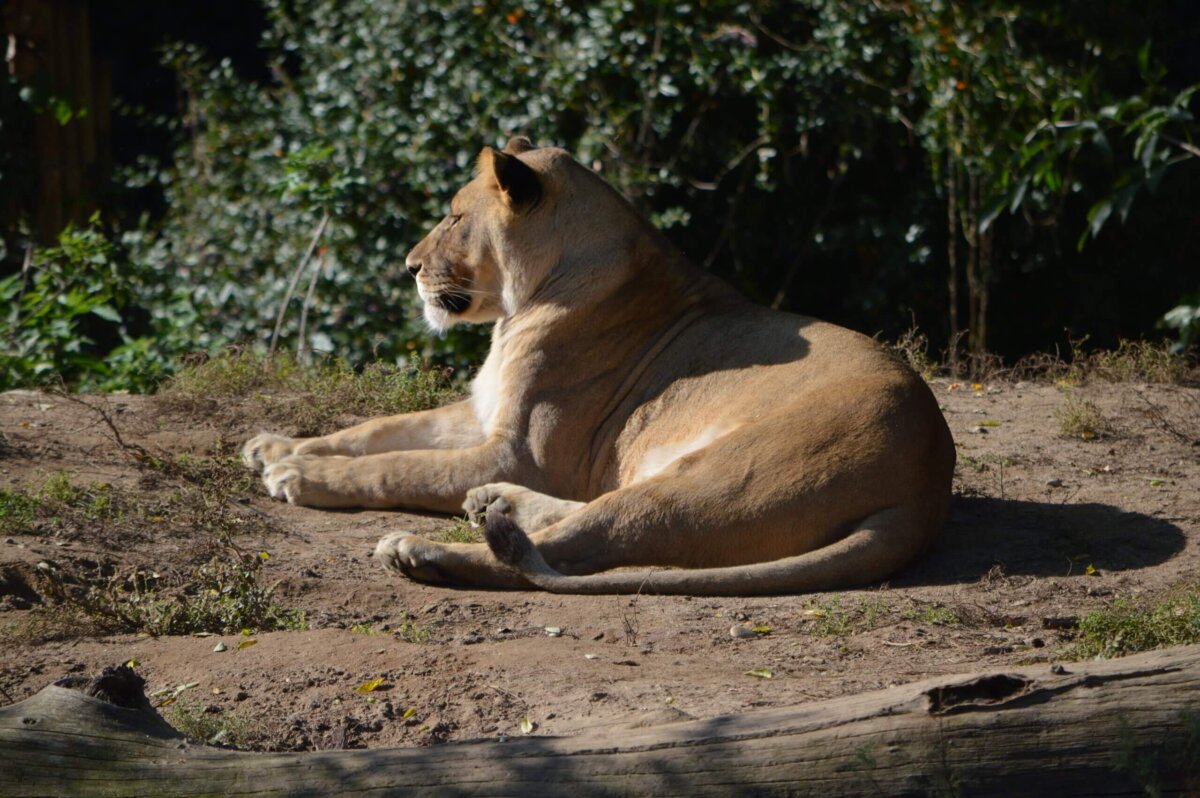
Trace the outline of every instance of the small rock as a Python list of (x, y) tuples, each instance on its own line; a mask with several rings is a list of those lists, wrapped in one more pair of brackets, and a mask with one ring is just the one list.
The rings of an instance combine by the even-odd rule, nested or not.
[(1048, 480), (1047, 480), (1045, 484), (1050, 487), (1063, 487), (1063, 481), (1058, 478), (1053, 478)]
[(218, 642), (212, 650), (215, 652), (223, 652), (229, 650), (224, 642)]
[(605, 633), (602, 631), (592, 637), (592, 641), (599, 641), (605, 638)]
[(1045, 642), (1042, 638), (1034, 637), (1026, 640), (1025, 644), (1033, 648), (1041, 648), (1045, 646)]
[(1077, 628), (1079, 620), (1077, 616), (1049, 616), (1042, 618), (1042, 627), (1045, 629), (1068, 630)]
[(986, 427), (980, 426), (976, 426), (968, 429), (969, 434), (978, 434), (985, 435), (989, 433), (989, 431)]
[(588, 660), (595, 660), (599, 659), (599, 656), (594, 654), (585, 654), (584, 657)]
[(235, 694), (234, 699), (235, 701), (240, 702), (244, 701), (249, 698), (249, 694), (242, 690), (240, 690)]
[(619, 660), (614, 662), (614, 664), (635, 667), (639, 666), (639, 663), (637, 661), (630, 659), (626, 659), (624, 660)]
[(555, 626), (545, 626), (544, 630), (548, 636), (554, 637), (558, 637), (562, 635), (562, 628)]
[(1050, 667), (1050, 672), (1055, 675), (1065, 675), (1069, 673), (1063, 665), (1059, 664), (1055, 664)]
[(15, 539), (11, 537), (7, 537), (4, 542), (7, 544), (13, 545), (17, 544)]
[(508, 627), (503, 626), (496, 629), (496, 634), (504, 635), (505, 634), (512, 634), (512, 629)]
[(752, 630), (739, 624), (736, 624), (730, 627), (729, 632), (730, 636), (736, 639), (745, 639), (756, 638), (758, 635)]

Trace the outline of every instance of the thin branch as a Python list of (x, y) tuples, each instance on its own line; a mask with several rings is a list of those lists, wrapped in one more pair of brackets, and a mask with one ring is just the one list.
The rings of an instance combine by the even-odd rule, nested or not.
[(805, 238), (800, 250), (793, 259), (781, 283), (771, 304), (772, 309), (779, 310), (786, 299), (792, 284), (811, 245), (815, 234), (832, 209), (838, 190), (845, 179), (844, 174), (838, 174), (831, 183), (824, 203), (809, 227), (809, 233)]
[(709, 191), (716, 190), (723, 178), (736, 168), (745, 158), (752, 154), (769, 141), (769, 136), (762, 134), (743, 148), (739, 153), (717, 172), (712, 181), (706, 182), (689, 178), (689, 183), (697, 189)]
[(81, 406), (96, 414), (110, 431), (108, 437), (126, 454), (139, 463), (150, 462), (158, 459), (150, 452), (139, 444), (126, 442), (111, 416), (106, 410), (69, 393), (65, 388), (57, 387), (49, 390), (52, 395)]
[(297, 356), (300, 363), (307, 364), (308, 360), (308, 346), (305, 333), (308, 311), (314, 296), (317, 282), (323, 268), (324, 258), (323, 250), (317, 257), (302, 305), (299, 322)]
[(288, 305), (294, 293), (300, 277), (312, 256), (320, 239), (329, 223), (331, 218), (329, 212), (323, 208), (321, 219), (305, 254), (293, 275), (282, 303), (279, 310), (269, 346), (269, 353), (274, 354), (278, 339), (286, 313)]
[(1167, 134), (1159, 133), (1160, 138), (1178, 147), (1193, 156), (1200, 157), (1200, 148), (1188, 142)]

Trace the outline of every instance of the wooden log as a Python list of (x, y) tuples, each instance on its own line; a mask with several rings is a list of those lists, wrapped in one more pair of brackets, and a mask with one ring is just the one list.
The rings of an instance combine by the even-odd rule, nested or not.
[(244, 753), (189, 744), (150, 709), (138, 691), (141, 708), (125, 708), (60, 687), (49, 687), (28, 700), (0, 709), (0, 795), (144, 796), (393, 794), (431, 796), (642, 795), (717, 796), (1090, 795), (1196, 794), (1200, 779), (1200, 649), (1195, 645), (1102, 662), (1031, 666), (1000, 672), (942, 678), (790, 708), (638, 728), (605, 729), (570, 738), (539, 737), (447, 744), (428, 748), (298, 753)]

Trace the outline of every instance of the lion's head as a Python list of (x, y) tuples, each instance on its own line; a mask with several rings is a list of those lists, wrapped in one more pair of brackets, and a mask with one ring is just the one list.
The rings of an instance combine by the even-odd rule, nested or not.
[[(645, 224), (618, 193), (559, 148), (535, 148), (526, 138), (512, 138), (501, 152), (485, 146), (478, 159), (475, 177), (453, 197), (448, 215), (406, 256), (406, 267), (416, 280), (427, 323), (441, 331), (461, 322), (483, 323), (512, 315), (534, 295), (553, 283), (553, 288), (567, 293), (568, 273), (578, 270), (575, 255), (585, 252), (590, 261), (621, 239), (645, 230)], [(588, 284), (596, 286), (594, 272)]]
[(534, 169), (519, 158), (522, 153), (535, 151), (526, 139), (512, 139), (502, 153), (488, 147), (479, 155), (476, 177), (456, 194), (451, 203), (449, 213), (406, 257), (406, 267), (414, 277), (425, 307), (424, 316), (434, 329), (444, 330), (459, 322), (485, 322), (494, 320), (505, 314), (504, 244), (510, 237), (511, 227), (536, 212), (543, 197), (543, 186)]

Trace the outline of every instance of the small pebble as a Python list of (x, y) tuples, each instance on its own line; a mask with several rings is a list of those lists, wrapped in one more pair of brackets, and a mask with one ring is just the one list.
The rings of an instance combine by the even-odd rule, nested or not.
[(976, 426), (968, 429), (969, 434), (983, 434), (985, 435), (989, 433), (988, 428), (981, 426)]
[(222, 652), (227, 651), (227, 645), (223, 642), (218, 642), (212, 650), (215, 652)]
[(745, 639), (754, 638), (758, 636), (753, 630), (739, 624), (736, 624), (730, 627), (729, 632), (730, 636), (736, 639)]
[(1063, 487), (1063, 481), (1058, 478), (1053, 478), (1046, 481), (1045, 485), (1052, 487)]

